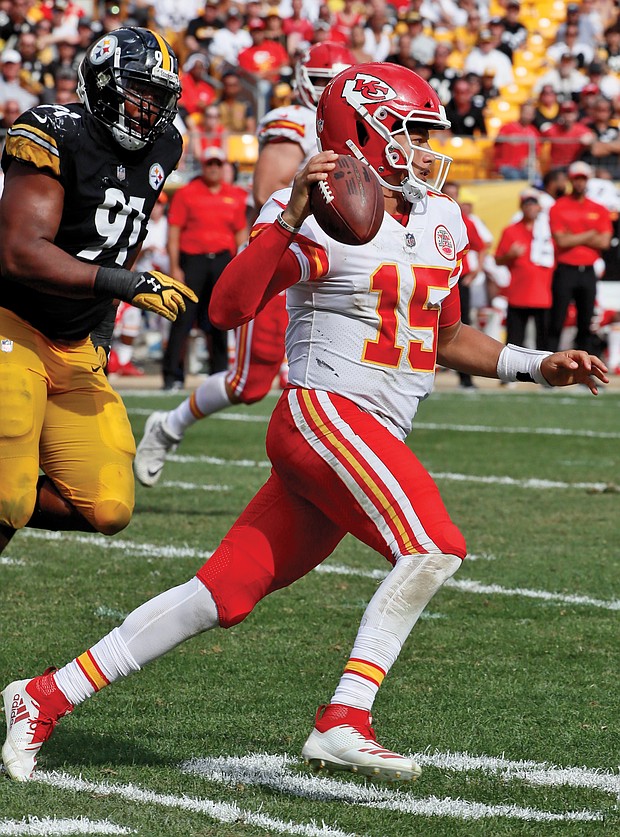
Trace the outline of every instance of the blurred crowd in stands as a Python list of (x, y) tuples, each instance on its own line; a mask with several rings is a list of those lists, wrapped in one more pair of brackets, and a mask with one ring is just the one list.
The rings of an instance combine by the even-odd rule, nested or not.
[(358, 61), (388, 61), (414, 69), (436, 89), (453, 127), (433, 140), (434, 147), (453, 158), (450, 178), (461, 183), (474, 180), (525, 180), (545, 191), (544, 182), (581, 160), (592, 168), (590, 187), (599, 189), (594, 197), (611, 211), (614, 224), (613, 253), (606, 255), (607, 278), (620, 279), (620, 197), (612, 181), (620, 179), (620, 0), (581, 0), (580, 4), (557, 0), (307, 0), (37, 0), (0, 0), (0, 139), (21, 112), (38, 103), (68, 103), (77, 101), (77, 68), (88, 46), (99, 36), (124, 24), (148, 26), (163, 34), (179, 55), (183, 91), (177, 125), (185, 139), (185, 155), (168, 185), (171, 190), (198, 174), (205, 149), (222, 148), (226, 181), (250, 190), (252, 171), (258, 155), (256, 125), (269, 109), (294, 102), (294, 66), (309, 44), (329, 41), (347, 45)]
[(186, 165), (191, 172), (204, 147), (222, 146), (234, 168), (229, 175), (250, 174), (258, 150), (253, 135), (257, 121), (268, 109), (292, 101), (294, 62), (309, 44), (329, 40), (347, 45), (360, 62), (383, 60), (405, 65), (422, 75), (437, 90), (453, 124), (451, 133), (441, 138), (442, 150), (454, 158), (453, 176), (462, 180), (494, 178), (534, 180), (550, 168), (567, 167), (576, 159), (586, 160), (604, 177), (620, 177), (620, 22), (618, 5), (610, 0), (582, 0), (580, 4), (553, 0), (328, 0), (107, 0), (0, 0), (0, 111), (4, 130), (18, 113), (37, 103), (76, 101), (77, 67), (86, 49), (98, 35), (125, 23), (152, 26), (167, 38), (181, 58), (183, 89), (179, 126), (186, 138)]

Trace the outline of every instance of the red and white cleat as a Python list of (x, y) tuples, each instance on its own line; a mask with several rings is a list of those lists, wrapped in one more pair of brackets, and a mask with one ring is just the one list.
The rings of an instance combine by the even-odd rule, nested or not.
[(42, 745), (51, 735), (58, 719), (71, 712), (73, 707), (54, 683), (53, 668), (47, 670), (43, 675), (30, 679), (12, 682), (2, 691), (7, 727), (7, 736), (2, 749), (2, 758), (7, 772), (12, 779), (24, 782), (31, 779), (37, 763), (37, 756)]
[(421, 768), (411, 759), (388, 750), (379, 745), (372, 727), (372, 718), (368, 711), (337, 704), (319, 707), (315, 720), (315, 726), (302, 750), (302, 756), (309, 765), (318, 770), (325, 769), (332, 771), (348, 771), (377, 779), (414, 781), (421, 773)]
[(145, 375), (145, 371), (136, 366), (135, 366), (131, 361), (123, 365), (119, 365), (116, 371), (119, 375), (127, 377), (141, 377)]

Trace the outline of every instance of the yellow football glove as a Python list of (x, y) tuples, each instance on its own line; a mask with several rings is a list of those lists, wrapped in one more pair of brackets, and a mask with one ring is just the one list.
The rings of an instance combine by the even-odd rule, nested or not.
[(150, 311), (174, 322), (179, 312), (185, 312), (187, 301), (197, 303), (198, 299), (192, 290), (184, 284), (158, 271), (133, 272), (122, 269), (99, 267), (94, 286), (95, 296), (106, 295), (124, 300), (141, 309)]

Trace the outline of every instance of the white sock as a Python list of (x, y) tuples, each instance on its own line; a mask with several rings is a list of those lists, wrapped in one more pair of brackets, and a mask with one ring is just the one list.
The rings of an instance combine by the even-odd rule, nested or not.
[(175, 437), (182, 437), (189, 426), (200, 420), (231, 405), (231, 402), (226, 391), (226, 380), (228, 372), (223, 371), (210, 376), (186, 399), (176, 408), (168, 413), (166, 417), (166, 427)]
[(122, 343), (118, 343), (115, 347), (116, 352), (118, 360), (120, 366), (124, 366), (130, 362), (132, 358), (133, 354), (133, 345)]
[(608, 357), (607, 366), (612, 374), (616, 368), (620, 366), (620, 323), (614, 323), (610, 325), (608, 336)]
[(55, 673), (55, 679), (58, 686), (72, 704), (77, 705), (105, 686), (140, 669), (145, 664), (163, 655), (180, 643), (219, 624), (216, 605), (209, 591), (198, 578), (194, 577), (186, 583), (168, 590), (142, 605), (128, 615), (120, 627), (116, 628), (88, 650)]
[(404, 643), (427, 604), (444, 582), (453, 575), (462, 563), (458, 556), (439, 554), (402, 556), (374, 595), (366, 608), (349, 660), (331, 701), (370, 711), (379, 688), (385, 676), (397, 658)]

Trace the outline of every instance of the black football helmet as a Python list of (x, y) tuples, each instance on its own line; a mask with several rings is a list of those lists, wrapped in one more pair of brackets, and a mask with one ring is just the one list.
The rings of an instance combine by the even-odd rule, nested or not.
[(152, 143), (174, 119), (181, 90), (178, 72), (178, 62), (175, 53), (161, 36), (145, 28), (127, 27), (112, 31), (98, 38), (89, 48), (78, 69), (78, 95), (88, 111), (111, 132), (116, 142), (127, 151), (139, 150)]

